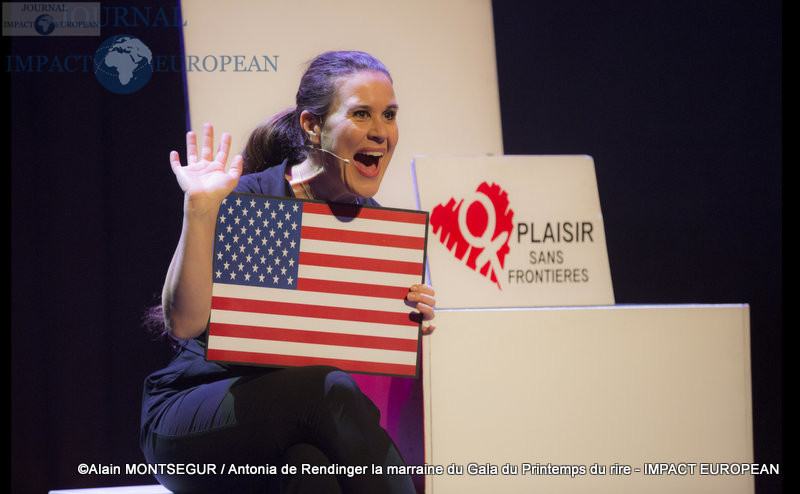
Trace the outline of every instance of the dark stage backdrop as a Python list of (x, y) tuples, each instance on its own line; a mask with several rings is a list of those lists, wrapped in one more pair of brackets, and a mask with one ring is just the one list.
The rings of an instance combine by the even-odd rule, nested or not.
[[(595, 160), (617, 303), (750, 303), (755, 461), (774, 464), (782, 461), (781, 122), (781, 2), (777, 1), (559, 1), (553, 2), (493, 2), (504, 146), (507, 154), (590, 154)], [(6, 56), (6, 80), (11, 83), (10, 115), (12, 327), (11, 334), (11, 493), (41, 493), (51, 489), (153, 482), (144, 476), (77, 474), (79, 463), (119, 465), (144, 461), (138, 447), (139, 404), (143, 377), (169, 359), (169, 350), (149, 337), (138, 323), (143, 310), (155, 300), (179, 233), (182, 200), (167, 163), (168, 151), (181, 144), (186, 122), (182, 73), (158, 71), (145, 87), (130, 95), (113, 94), (99, 84), (92, 69), (59, 72), (18, 65)], [(5, 54), (20, 57), (94, 55), (99, 38), (41, 37), (5, 37)], [(103, 28), (100, 41), (117, 34), (136, 35), (155, 53), (180, 55), (179, 29), (172, 27), (110, 25)], [(780, 477), (757, 477), (757, 493), (780, 492)], [(138, 1), (131, 4), (171, 10), (176, 2)]]
[[(511, 2), (496, 0), (493, 4), (504, 148), (505, 154), (586, 154), (594, 156), (616, 303), (750, 303), (755, 462), (780, 464), (782, 456), (782, 316), (781, 201), (782, 179), (781, 35), (782, 9), (780, 1), (646, 0)], [(779, 477), (756, 476), (757, 493), (780, 492), (781, 481)]]
[(138, 37), (154, 54), (181, 54), (180, 30), (170, 26), (175, 1), (138, 1), (123, 5), (164, 9), (169, 21), (154, 22), (114, 13), (99, 37), (6, 36), (6, 78), (10, 80), (11, 168), (12, 325), (11, 338), (11, 491), (15, 493), (44, 493), (51, 489), (154, 483), (153, 477), (117, 475), (78, 475), (78, 464), (120, 465), (145, 461), (138, 447), (138, 428), (143, 378), (166, 362), (171, 351), (151, 339), (139, 323), (143, 312), (159, 292), (181, 227), (182, 198), (167, 160), (170, 150), (182, 144), (186, 126), (182, 72), (156, 72), (142, 89), (127, 95), (113, 93), (99, 84), (90, 61), (84, 68), (82, 57), (92, 57), (103, 39), (122, 34)]

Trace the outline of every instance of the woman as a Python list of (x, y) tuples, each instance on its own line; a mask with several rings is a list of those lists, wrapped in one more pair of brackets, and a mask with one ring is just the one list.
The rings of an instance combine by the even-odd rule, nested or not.
[[(226, 168), (232, 137), (224, 133), (214, 156), (212, 125), (205, 125), (199, 149), (195, 133), (187, 133), (187, 166), (182, 166), (177, 152), (170, 153), (171, 166), (184, 193), (184, 214), (181, 236), (166, 277), (161, 300), (168, 335), (180, 342), (178, 353), (168, 367), (147, 377), (144, 392), (141, 443), (149, 464), (213, 464), (217, 471), (191, 475), (174, 474), (171, 470), (156, 475), (160, 482), (175, 492), (415, 492), (409, 477), (384, 475), (281, 475), (284, 466), (325, 465), (381, 466), (400, 465), (403, 461), (388, 435), (379, 425), (379, 412), (347, 374), (331, 367), (273, 368), (216, 364), (205, 360), (203, 336), (210, 316), (212, 280), (211, 263), (215, 221), (222, 200), (233, 191), (372, 205), (398, 140), (397, 107), (389, 72), (378, 60), (362, 52), (327, 52), (313, 60), (302, 78), (294, 110), (280, 113), (252, 133), (242, 156), (236, 156)], [(409, 290), (406, 303), (416, 307), (427, 334), (434, 328), (428, 324), (434, 316), (434, 291), (426, 285), (413, 285)], [(230, 475), (223, 465), (277, 467), (277, 475)]]

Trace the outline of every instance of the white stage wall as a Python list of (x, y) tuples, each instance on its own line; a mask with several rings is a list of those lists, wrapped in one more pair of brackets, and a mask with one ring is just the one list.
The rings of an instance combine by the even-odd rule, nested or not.
[[(391, 71), (400, 111), (398, 115), (400, 139), (377, 200), (385, 206), (411, 209), (416, 206), (410, 165), (415, 154), (503, 154), (491, 5), (490, 0), (412, 0), (397, 2), (386, 0), (343, 0), (332, 2), (297, 0), (218, 2), (200, 0), (182, 2), (186, 56), (198, 56), (201, 63), (205, 56), (244, 55), (247, 66), (254, 56), (277, 60), (277, 72), (264, 63), (269, 72), (250, 72), (227, 70), (205, 71), (191, 70), (187, 72), (189, 106), (192, 129), (200, 129), (205, 121), (213, 123), (217, 132), (228, 131), (233, 135), (235, 149), (242, 148), (251, 129), (268, 117), (287, 107), (293, 107), (298, 84), (306, 63), (319, 53), (330, 50), (349, 49), (367, 51), (381, 59)], [(182, 142), (182, 136), (176, 136), (176, 146)]]

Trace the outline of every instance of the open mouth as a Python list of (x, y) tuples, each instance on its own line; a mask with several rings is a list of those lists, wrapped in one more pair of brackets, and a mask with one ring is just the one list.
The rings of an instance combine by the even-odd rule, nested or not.
[(363, 175), (367, 177), (374, 177), (378, 175), (380, 168), (380, 161), (385, 153), (381, 151), (365, 151), (363, 152), (359, 152), (354, 155), (354, 159), (357, 170)]

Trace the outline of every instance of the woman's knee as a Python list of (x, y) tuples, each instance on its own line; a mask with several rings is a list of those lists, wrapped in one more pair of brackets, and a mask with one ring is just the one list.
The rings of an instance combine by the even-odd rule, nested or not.
[(332, 401), (360, 408), (369, 413), (379, 417), (379, 410), (374, 404), (362, 391), (353, 377), (349, 374), (338, 369), (333, 369), (326, 373), (324, 381), (324, 393), (326, 400)]
[(335, 368), (324, 368), (324, 382), (323, 380), (324, 392), (326, 395), (334, 391), (345, 391), (353, 393), (361, 393), (359, 386), (350, 374)]
[(354, 378), (349, 374), (335, 367), (327, 366), (311, 366), (295, 369), (298, 377), (296, 390), (308, 390), (314, 393), (320, 393), (320, 397), (324, 400), (330, 400), (332, 397), (339, 401), (351, 401), (356, 402), (367, 401), (372, 402), (362, 392)]

